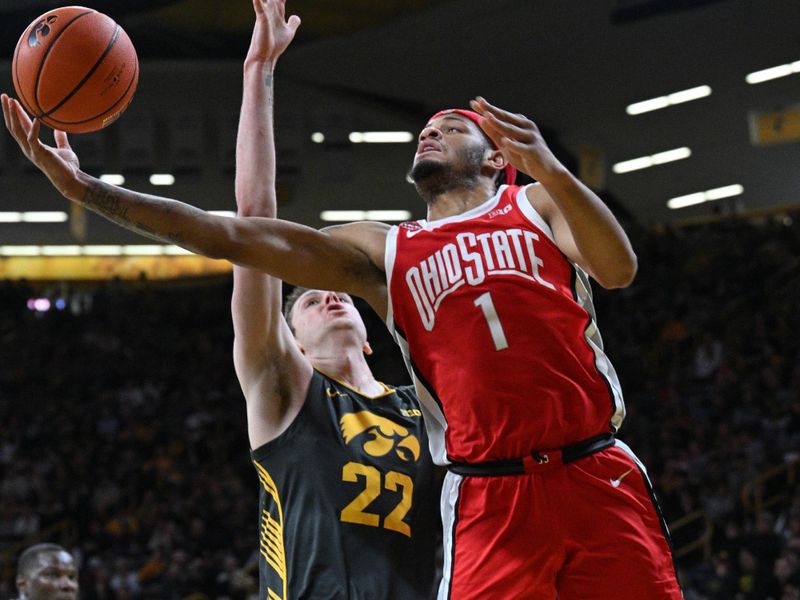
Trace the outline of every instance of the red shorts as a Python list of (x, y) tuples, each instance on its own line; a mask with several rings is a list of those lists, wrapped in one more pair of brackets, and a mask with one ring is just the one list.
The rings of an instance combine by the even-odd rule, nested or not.
[(679, 600), (683, 598), (676, 575), (666, 529), (644, 468), (626, 445), (617, 440), (616, 445), (565, 465), (554, 461), (523, 475), (482, 477), (447, 474), (442, 495), (442, 511), (444, 526), (444, 573), (439, 592), (438, 600), (500, 599), (557, 600)]

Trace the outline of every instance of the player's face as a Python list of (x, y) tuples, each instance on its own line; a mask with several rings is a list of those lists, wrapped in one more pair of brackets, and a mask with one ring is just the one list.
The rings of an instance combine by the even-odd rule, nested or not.
[(308, 348), (318, 343), (324, 342), (327, 335), (335, 331), (348, 330), (354, 332), (362, 344), (366, 339), (366, 329), (360, 314), (354, 305), (351, 297), (347, 293), (318, 290), (307, 290), (296, 302), (292, 310), (291, 318), (295, 331), (295, 336), (302, 345)]
[(419, 135), (417, 149), (412, 166), (408, 175), (412, 182), (419, 183), (432, 176), (455, 170), (467, 175), (471, 174), (476, 177), (479, 173), (484, 155), (490, 149), (483, 134), (474, 122), (457, 114), (439, 116), (431, 120)]
[(76, 600), (78, 596), (78, 575), (71, 555), (66, 552), (46, 552), (39, 555), (39, 564), (24, 577), (17, 580), (18, 590), (29, 600)]

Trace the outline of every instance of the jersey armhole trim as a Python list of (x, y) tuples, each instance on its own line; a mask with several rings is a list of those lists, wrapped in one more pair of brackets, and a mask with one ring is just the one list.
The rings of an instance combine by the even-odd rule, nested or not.
[(540, 182), (521, 187), (517, 193), (516, 198), (516, 203), (520, 210), (526, 218), (546, 235), (554, 245), (555, 243), (554, 235), (551, 228), (540, 214), (532, 205), (527, 196), (527, 188), (535, 186), (541, 186)]
[(386, 326), (391, 335), (394, 336), (395, 332), (392, 297), (392, 279), (396, 255), (397, 242), (400, 230), (398, 225), (393, 225), (387, 234), (385, 243), (384, 258), (384, 265), (386, 277), (387, 293), (387, 305)]

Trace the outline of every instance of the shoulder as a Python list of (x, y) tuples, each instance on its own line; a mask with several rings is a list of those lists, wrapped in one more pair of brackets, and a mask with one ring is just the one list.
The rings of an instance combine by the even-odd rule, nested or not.
[(537, 182), (524, 186), (525, 194), (528, 200), (534, 208), (538, 209), (543, 208), (553, 203), (553, 201), (549, 194), (543, 185)]
[(386, 314), (386, 289), (384, 257), (387, 236), (392, 226), (383, 223), (367, 221), (325, 227), (321, 231), (367, 260), (358, 263), (359, 269), (354, 278), (355, 286), (347, 290), (365, 299), (383, 319)]
[(348, 244), (367, 255), (372, 263), (383, 272), (383, 259), (386, 241), (391, 226), (384, 223), (369, 221), (364, 221), (331, 226), (322, 229), (323, 232), (338, 240)]
[(390, 225), (384, 223), (372, 221), (362, 221), (330, 226), (323, 228), (322, 231), (338, 239), (351, 240), (355, 240), (371, 242), (377, 241), (383, 243), (391, 227)]
[(554, 220), (560, 213), (560, 212), (554, 200), (545, 187), (540, 183), (537, 182), (524, 187), (525, 195), (530, 205), (549, 227), (553, 227)]

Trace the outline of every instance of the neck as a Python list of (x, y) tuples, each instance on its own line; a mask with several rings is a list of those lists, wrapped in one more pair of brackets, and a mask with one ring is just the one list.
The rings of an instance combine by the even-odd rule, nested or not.
[(462, 214), (483, 203), (496, 194), (496, 190), (493, 181), (481, 178), (476, 185), (468, 187), (457, 187), (426, 198), (420, 190), (420, 194), (426, 201), (428, 206), (427, 219), (433, 221), (455, 215)]
[(341, 344), (318, 349), (312, 353), (307, 351), (307, 356), (313, 366), (327, 375), (344, 383), (365, 396), (376, 396), (382, 393), (385, 389), (375, 378), (367, 363), (363, 352), (360, 347)]

